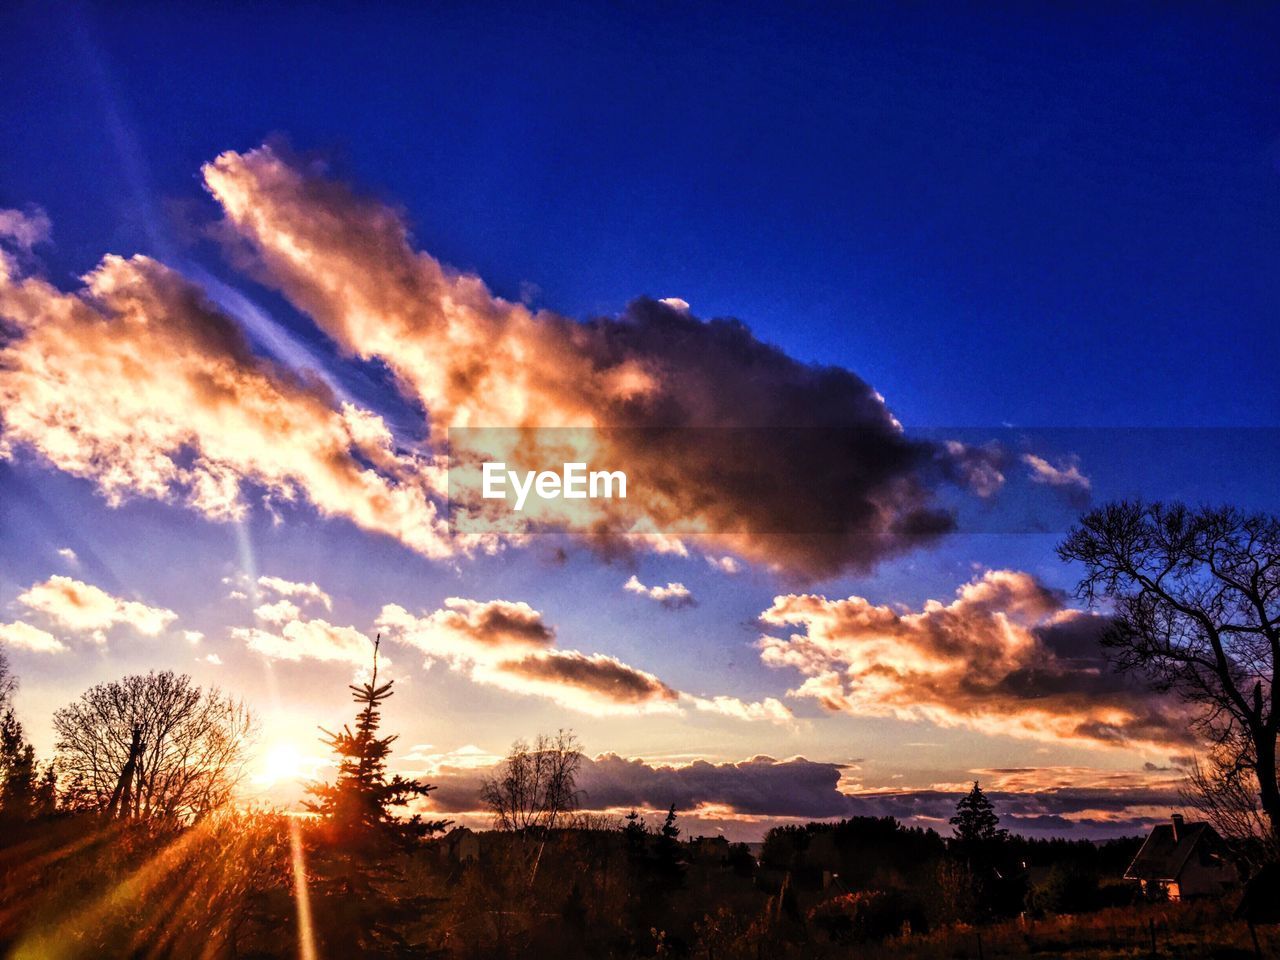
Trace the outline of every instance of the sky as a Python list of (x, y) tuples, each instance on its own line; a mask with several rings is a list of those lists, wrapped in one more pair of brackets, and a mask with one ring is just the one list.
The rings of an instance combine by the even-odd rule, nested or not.
[[(1183, 708), (1110, 671), (1096, 644), (1107, 611), (1085, 609), (1053, 548), (1079, 512), (1118, 497), (1176, 498), (1275, 510), (1280, 282), (1280, 135), (1276, 11), (1253, 5), (966, 9), (929, 4), (807, 10), (555, 5), (519, 12), (481, 5), (274, 7), (16, 3), (0, 18), (0, 349), (0, 643), (21, 681), (17, 708), (42, 755), (53, 753), (52, 712), (93, 684), (148, 669), (176, 669), (244, 698), (262, 721), (247, 791), (265, 802), (293, 803), (299, 778), (327, 770), (317, 732), (352, 712), (345, 693), (377, 634), (397, 693), (386, 710), (400, 769), (436, 782), (436, 809), (478, 823), (477, 781), (515, 739), (571, 727), (585, 746), (584, 805), (596, 810), (681, 808), (691, 831), (755, 840), (772, 824), (874, 812), (944, 828), (959, 789), (980, 778), (1015, 831), (1098, 837), (1135, 832), (1178, 805), (1177, 779), (1195, 749)], [(454, 524), (462, 427), (549, 458), (568, 442), (629, 470), (629, 501), (548, 515), (550, 533)]]

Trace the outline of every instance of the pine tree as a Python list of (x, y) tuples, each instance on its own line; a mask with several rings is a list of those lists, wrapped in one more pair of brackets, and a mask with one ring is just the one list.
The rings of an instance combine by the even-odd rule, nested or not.
[(422, 782), (397, 775), (387, 778), (386, 762), (397, 735), (378, 737), (381, 720), (380, 707), (392, 694), (393, 681), (378, 685), (378, 659), (379, 637), (374, 644), (373, 671), (369, 681), (358, 686), (350, 685), (354, 701), (363, 705), (356, 718), (354, 731), (347, 724), (337, 734), (323, 729), (324, 742), (340, 756), (337, 780), (331, 784), (312, 784), (307, 789), (317, 800), (303, 803), (308, 810), (320, 815), (334, 840), (349, 843), (377, 842), (382, 840), (409, 841), (440, 831), (449, 821), (424, 821), (419, 813), (402, 820), (392, 808), (404, 805), (414, 798), (425, 797), (436, 788)]
[(417, 780), (388, 775), (386, 766), (396, 736), (380, 736), (380, 707), (392, 694), (393, 681), (378, 684), (378, 638), (374, 646), (372, 674), (368, 682), (348, 687), (361, 708), (352, 727), (346, 724), (338, 733), (323, 730), (324, 742), (339, 755), (338, 778), (331, 784), (311, 784), (307, 791), (317, 799), (303, 805), (319, 817), (319, 840), (308, 856), (309, 879), (315, 903), (316, 934), (326, 956), (399, 957), (427, 956), (429, 952), (413, 933), (429, 911), (431, 897), (405, 889), (402, 854), (423, 837), (440, 831), (449, 821), (426, 821), (418, 814), (402, 819), (393, 808), (426, 796), (435, 788)]
[(673, 802), (658, 834), (656, 857), (657, 872), (661, 880), (671, 885), (677, 885), (682, 878), (684, 870), (684, 864), (681, 858), (678, 838), (681, 832), (675, 824), (677, 818), (676, 807)]
[(625, 817), (626, 823), (623, 830), (624, 843), (629, 862), (633, 867), (638, 867), (645, 858), (647, 850), (648, 829), (643, 818), (634, 809)]
[(957, 845), (968, 850), (977, 850), (994, 846), (1006, 839), (1008, 835), (1007, 830), (999, 828), (999, 820), (990, 801), (981, 789), (979, 783), (975, 781), (972, 790), (958, 802), (956, 814), (949, 821), (954, 828), (953, 835)]
[(37, 786), (37, 769), (33, 747), (25, 739), (23, 727), (10, 706), (0, 717), (0, 819), (9, 822), (17, 822), (31, 819), (36, 814)]

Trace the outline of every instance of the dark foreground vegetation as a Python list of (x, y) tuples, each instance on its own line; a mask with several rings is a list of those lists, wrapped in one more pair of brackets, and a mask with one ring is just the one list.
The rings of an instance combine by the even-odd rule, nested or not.
[[(1141, 842), (1030, 841), (1007, 835), (978, 784), (959, 802), (949, 838), (883, 817), (773, 829), (758, 852), (719, 837), (686, 839), (675, 807), (651, 824), (637, 813), (617, 818), (577, 813), (574, 781), (581, 754), (569, 733), (517, 744), (483, 789), (496, 828), (480, 833), (405, 813), (433, 788), (386, 772), (393, 737), (380, 735), (380, 704), (392, 695), (391, 684), (378, 684), (376, 661), (371, 681), (351, 688), (360, 707), (353, 725), (326, 736), (339, 764), (333, 782), (313, 784), (306, 816), (203, 804), (201, 797), (227, 795), (241, 748), (223, 739), (248, 728), (241, 708), (169, 674), (134, 677), (86, 695), (93, 702), (116, 704), (119, 730), (88, 723), (76, 727), (81, 746), (105, 736), (118, 746), (116, 780), (96, 775), (90, 755), (66, 758), (73, 775), (60, 787), (56, 767), (38, 765), (10, 708), (4, 713), (0, 917), (0, 950), (11, 957), (276, 957), (623, 958), (657, 956), (716, 958), (1054, 956), (1137, 955), (1156, 937), (1167, 955), (1231, 956), (1250, 936), (1223, 904), (1142, 904), (1137, 886), (1119, 879)], [(153, 714), (177, 702), (187, 707), (164, 721), (188, 759), (174, 769)], [(218, 750), (192, 749), (211, 734)]]
[(1189, 779), (1188, 795), (1244, 878), (1253, 875), (1251, 924), (1237, 918), (1240, 893), (1225, 884), (1218, 897), (1170, 903), (1156, 873), (1144, 887), (1121, 879), (1142, 838), (1104, 843), (1029, 840), (1008, 836), (978, 783), (958, 804), (949, 837), (875, 817), (773, 829), (758, 852), (720, 838), (687, 838), (675, 806), (659, 817), (588, 815), (577, 810), (578, 743), (569, 732), (516, 744), (482, 790), (495, 829), (477, 833), (423, 817), (432, 786), (387, 771), (394, 737), (382, 735), (380, 711), (393, 685), (378, 682), (376, 645), (370, 681), (350, 688), (358, 707), (353, 725), (325, 735), (338, 763), (332, 782), (312, 784), (305, 815), (238, 808), (233, 801), (254, 724), (240, 703), (167, 672), (96, 686), (55, 715), (58, 758), (39, 764), (12, 707), (13, 679), (0, 656), (0, 953), (20, 958), (251, 958), (255, 957), (628, 958), (658, 956), (735, 960), (774, 958), (1241, 957), (1276, 955), (1280, 884), (1258, 883), (1277, 869), (1276, 688), (1271, 679), (1280, 640), (1280, 523), (1268, 517), (1121, 503), (1087, 516), (1061, 547), (1064, 557), (1086, 564), (1085, 594), (1106, 594), (1116, 609), (1108, 639), (1122, 667), (1141, 671), (1205, 709), (1202, 723), (1213, 749)]

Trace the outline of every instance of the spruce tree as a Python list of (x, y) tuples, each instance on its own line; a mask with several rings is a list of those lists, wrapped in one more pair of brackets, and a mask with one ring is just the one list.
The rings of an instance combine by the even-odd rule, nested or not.
[(958, 802), (956, 814), (949, 821), (954, 829), (953, 834), (956, 844), (962, 848), (974, 851), (995, 846), (1008, 837), (1007, 831), (999, 827), (999, 820), (990, 801), (981, 789), (979, 783), (975, 781), (972, 790)]
[(370, 681), (359, 685), (349, 685), (354, 701), (363, 706), (356, 718), (354, 732), (348, 724), (336, 733), (323, 729), (324, 741), (340, 758), (337, 779), (331, 784), (312, 784), (307, 789), (317, 800), (304, 802), (305, 807), (322, 818), (333, 839), (341, 843), (363, 843), (383, 840), (408, 841), (439, 832), (449, 821), (425, 821), (418, 813), (405, 820), (392, 810), (418, 797), (425, 797), (436, 788), (420, 781), (396, 775), (388, 778), (386, 764), (392, 744), (399, 736), (379, 736), (381, 705), (393, 695), (393, 680), (378, 685), (378, 660), (379, 636), (374, 645), (373, 668)]
[(36, 814), (37, 788), (37, 769), (33, 747), (26, 741), (23, 728), (11, 707), (6, 709), (0, 719), (0, 819), (9, 822), (27, 821)]
[(678, 838), (681, 832), (675, 824), (677, 817), (675, 804), (673, 802), (658, 834), (656, 864), (659, 878), (668, 885), (678, 885), (683, 876), (684, 866), (680, 853)]
[(417, 780), (387, 775), (387, 760), (396, 736), (380, 736), (380, 707), (392, 694), (393, 681), (378, 683), (378, 639), (375, 643), (372, 675), (367, 683), (348, 686), (360, 708), (353, 728), (347, 724), (337, 733), (322, 729), (325, 742), (339, 757), (338, 775), (332, 784), (311, 784), (307, 790), (316, 800), (304, 802), (307, 809), (318, 815), (320, 843), (313, 846), (308, 869), (317, 907), (313, 912), (324, 955), (405, 958), (429, 955), (419, 930), (430, 906), (430, 898), (405, 886), (402, 857), (420, 839), (441, 830), (449, 821), (426, 821), (418, 814), (402, 819), (393, 808), (426, 796), (435, 788)]

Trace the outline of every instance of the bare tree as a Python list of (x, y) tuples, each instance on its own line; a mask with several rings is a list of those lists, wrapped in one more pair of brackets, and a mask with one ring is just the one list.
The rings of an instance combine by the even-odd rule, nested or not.
[(1272, 835), (1280, 837), (1280, 786), (1277, 782), (1277, 737), (1280, 730), (1280, 561), (1280, 518), (1262, 513), (1248, 514), (1230, 507), (1193, 509), (1181, 504), (1119, 502), (1088, 513), (1057, 548), (1061, 559), (1082, 562), (1087, 569), (1078, 591), (1091, 602), (1105, 596), (1115, 604), (1112, 625), (1102, 639), (1119, 669), (1142, 672), (1157, 689), (1171, 691), (1203, 708), (1198, 725), (1215, 742), (1215, 764), (1232, 773), (1231, 790), (1254, 789)]
[(119, 681), (96, 685), (54, 715), (59, 765), (72, 781), (76, 781), (99, 808), (106, 808), (112, 797), (127, 797), (123, 816), (158, 817), (187, 821), (197, 819), (227, 802), (243, 776), (247, 749), (257, 727), (245, 705), (213, 689), (206, 691), (195, 685), (189, 676), (166, 672), (127, 676)]
[(550, 830), (577, 807), (576, 778), (582, 759), (579, 742), (571, 731), (561, 730), (554, 737), (541, 733), (531, 747), (524, 739), (515, 741), (507, 758), (481, 786), (481, 799), (491, 808), (496, 829), (517, 831), (535, 827)]
[(1260, 805), (1260, 792), (1252, 759), (1252, 748), (1246, 739), (1237, 735), (1227, 742), (1214, 745), (1207, 756), (1194, 758), (1180, 792), (1185, 803), (1200, 813), (1220, 835), (1232, 841), (1237, 853), (1255, 866), (1277, 859), (1280, 849), (1268, 818)]
[(12, 698), (17, 686), (17, 679), (12, 673), (8, 660), (3, 650), (0, 650), (0, 712), (11, 705)]

